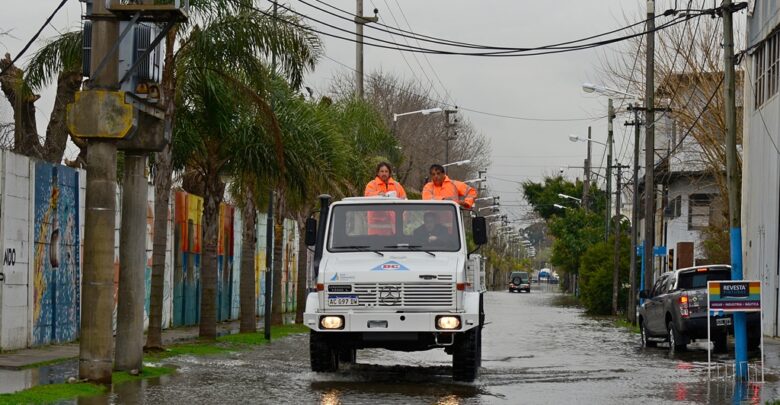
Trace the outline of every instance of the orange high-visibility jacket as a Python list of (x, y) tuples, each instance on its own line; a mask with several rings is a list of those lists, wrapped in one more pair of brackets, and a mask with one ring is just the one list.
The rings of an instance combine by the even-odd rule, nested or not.
[(397, 198), (401, 198), (403, 199), (407, 198), (405, 191), (401, 184), (396, 181), (390, 177), (386, 183), (378, 177), (374, 179), (367, 184), (365, 189), (364, 196), (376, 196), (381, 194), (385, 194), (391, 191), (395, 191)]
[(424, 187), (422, 194), (422, 200), (441, 200), (464, 201), (463, 207), (470, 209), (473, 205), (474, 201), (477, 196), (477, 191), (465, 183), (452, 180), (446, 175), (441, 186), (437, 186), (432, 182), (428, 182)]

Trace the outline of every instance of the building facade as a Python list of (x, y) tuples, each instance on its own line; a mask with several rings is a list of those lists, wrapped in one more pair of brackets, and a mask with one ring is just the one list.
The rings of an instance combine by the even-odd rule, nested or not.
[(745, 112), (743, 119), (744, 133), (742, 198), (742, 224), (744, 277), (748, 279), (761, 280), (764, 314), (764, 335), (780, 336), (778, 325), (778, 289), (780, 285), (780, 262), (778, 239), (780, 232), (780, 122), (780, 99), (778, 95), (780, 79), (780, 4), (777, 0), (749, 1), (747, 21), (746, 39), (747, 51), (742, 62), (745, 74), (744, 86)]

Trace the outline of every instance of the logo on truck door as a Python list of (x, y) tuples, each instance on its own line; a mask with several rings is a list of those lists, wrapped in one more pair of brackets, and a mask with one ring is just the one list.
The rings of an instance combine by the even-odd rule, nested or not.
[(372, 271), (406, 271), (410, 269), (395, 261), (388, 261), (372, 269)]

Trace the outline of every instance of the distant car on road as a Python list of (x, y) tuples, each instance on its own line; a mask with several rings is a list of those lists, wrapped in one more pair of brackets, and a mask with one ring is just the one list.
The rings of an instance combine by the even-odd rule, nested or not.
[(524, 291), (530, 293), (530, 278), (529, 273), (525, 272), (511, 272), (508, 290), (510, 292), (515, 292), (517, 291), (522, 292)]
[[(713, 265), (680, 269), (662, 274), (650, 290), (641, 291), (639, 296), (645, 300), (639, 309), (639, 323), (643, 347), (655, 347), (658, 341), (670, 342), (670, 351), (683, 350), (693, 340), (707, 338), (707, 281), (731, 280), (731, 268), (727, 265)], [(723, 352), (727, 351), (727, 333), (733, 330), (731, 314), (720, 317), (710, 317), (711, 338), (713, 342), (715, 351)], [(760, 342), (760, 313), (749, 313), (747, 317), (748, 327), (748, 350), (757, 349)]]

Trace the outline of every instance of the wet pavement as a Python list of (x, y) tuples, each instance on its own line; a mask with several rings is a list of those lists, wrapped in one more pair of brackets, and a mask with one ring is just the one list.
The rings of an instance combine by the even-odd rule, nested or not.
[[(580, 309), (552, 306), (557, 293), (537, 289), (528, 294), (488, 293), (485, 300), (488, 322), (483, 334), (483, 360), (481, 374), (475, 384), (453, 383), (451, 379), (451, 358), (441, 350), (407, 353), (378, 350), (358, 351), (358, 364), (340, 369), (337, 373), (314, 373), (309, 370), (308, 335), (296, 335), (250, 351), (210, 357), (182, 356), (165, 361), (179, 368), (177, 374), (159, 379), (123, 384), (105, 397), (78, 401), (82, 403), (164, 403), (187, 404), (235, 403), (410, 404), (481, 404), (504, 403), (559, 404), (568, 402), (581, 404), (670, 403), (710, 404), (725, 403), (764, 403), (768, 400), (780, 399), (780, 364), (766, 370), (769, 383), (734, 386), (732, 380), (707, 382), (707, 347), (696, 342), (687, 351), (670, 357), (664, 343), (655, 349), (640, 349), (638, 335), (613, 325), (611, 320), (588, 318)], [(728, 357), (719, 357), (720, 361), (730, 364)]]

